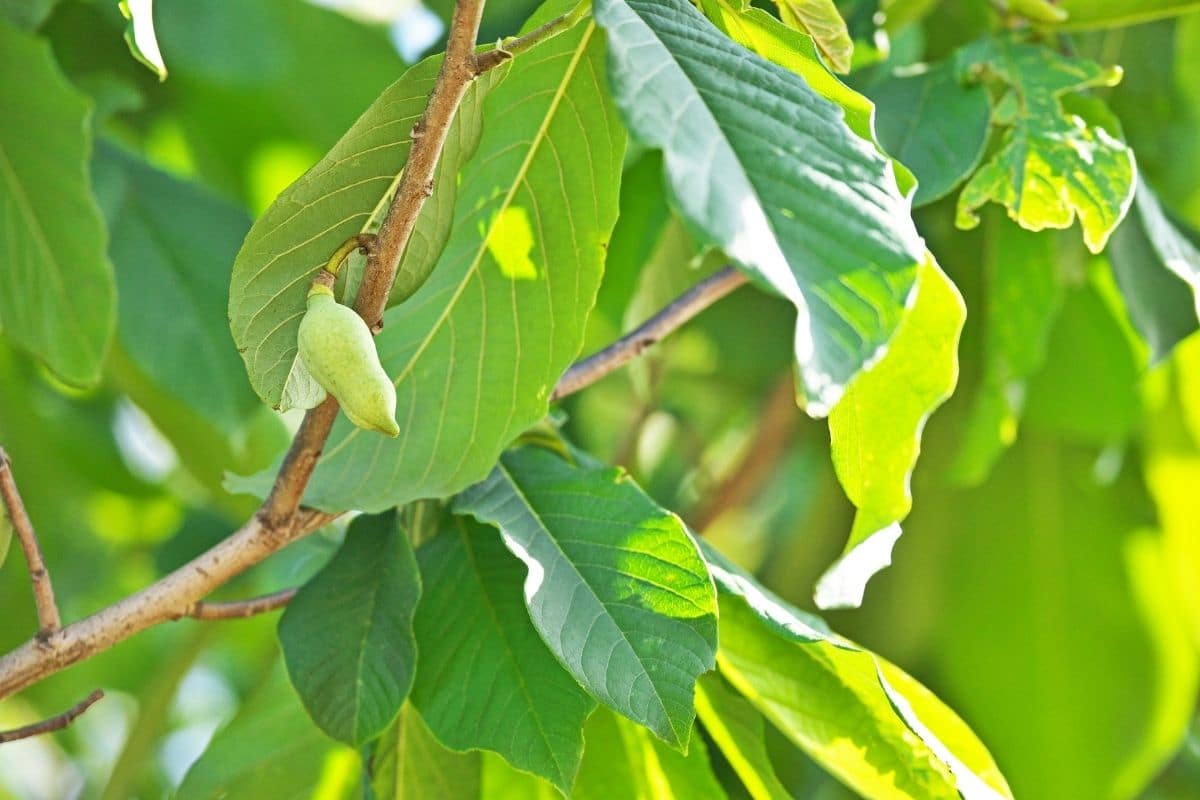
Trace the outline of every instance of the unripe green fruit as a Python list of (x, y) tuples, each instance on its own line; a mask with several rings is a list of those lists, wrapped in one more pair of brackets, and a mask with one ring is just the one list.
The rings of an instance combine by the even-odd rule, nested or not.
[(395, 387), (381, 365), (372, 335), (362, 318), (351, 309), (336, 302), (329, 288), (317, 285), (310, 290), (307, 301), (307, 310), (300, 324), (298, 335), (299, 352), (309, 372), (320, 385), (337, 399), (348, 417), (356, 426), (394, 436), (399, 434), (399, 426), (395, 420), (396, 400)]

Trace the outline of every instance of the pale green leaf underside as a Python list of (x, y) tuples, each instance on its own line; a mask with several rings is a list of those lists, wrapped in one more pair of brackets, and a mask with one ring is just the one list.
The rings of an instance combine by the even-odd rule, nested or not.
[(857, 607), (862, 601), (867, 581), (880, 569), (889, 564), (892, 545), (900, 533), (899, 524), (911, 509), (910, 478), (920, 451), (920, 438), (928, 417), (952, 394), (958, 379), (958, 341), (966, 316), (965, 304), (955, 287), (930, 254), (919, 272), (915, 303), (906, 315), (881, 362), (857, 377), (830, 416), (831, 451), (835, 470), (847, 494), (858, 509), (844, 554), (818, 581), (815, 600), (820, 608)]
[(971, 79), (994, 75), (1006, 85), (1006, 93), (993, 112), (995, 123), (1008, 127), (997, 150), (966, 184), (958, 200), (957, 224), (968, 229), (978, 224), (977, 209), (992, 200), (1005, 206), (1013, 219), (1027, 229), (1068, 228), (1078, 216), (1085, 243), (1092, 252), (1100, 252), (1133, 200), (1135, 169), (1132, 151), (1124, 144), (1114, 122), (1106, 117), (1101, 125), (1063, 108), (1062, 95), (1089, 88), (1115, 85), (1120, 80), (1120, 70), (1109, 70), (1087, 60), (1062, 56), (1047, 47), (1005, 39), (988, 38), (968, 46), (958, 53), (960, 74)]
[(713, 667), (716, 642), (715, 596), (703, 562), (679, 519), (659, 507), (618, 470), (591, 465), (575, 465), (542, 448), (526, 447), (507, 453), (487, 479), (459, 496), (454, 508), (500, 528), (507, 546), (528, 568), (524, 589), (531, 619), (549, 647), (579, 682), (601, 701), (675, 745), (687, 742), (694, 716), (693, 693), (696, 678)]
[(378, 800), (421, 800), (426, 797), (441, 800), (480, 800), (480, 761), (478, 753), (457, 753), (447, 749), (435, 737), (414, 707), (409, 703), (404, 706), (399, 716), (382, 736), (375, 748), (371, 764), (371, 786)]
[(413, 691), (413, 701), (436, 736), (453, 750), (485, 749), (498, 753), (516, 767), (544, 777), (567, 793), (572, 785), (583, 751), (583, 725), (596, 704), (556, 660), (531, 624), (520, 593), (524, 575), (521, 563), (505, 550), (497, 530), (460, 516), (451, 521), (444, 532), (420, 548), (418, 555), (425, 591), (417, 612), (416, 629), (421, 646), (421, 666)]
[[(487, 121), (476, 155), (462, 173), (452, 234), (431, 277), (407, 302), (388, 311), (382, 333), (375, 339), (382, 362), (397, 386), (399, 434), (394, 440), (356, 429), (342, 418), (337, 422), (304, 500), (318, 508), (378, 510), (419, 498), (447, 496), (486, 476), (505, 445), (546, 414), (551, 388), (578, 353), (603, 269), (605, 246), (615, 220), (625, 135), (609, 103), (603, 81), (603, 36), (587, 22), (514, 58), (508, 78), (488, 95), (483, 112)], [(262, 493), (270, 484), (270, 472), (245, 480), (234, 479), (233, 487)]]
[(594, 7), (597, 20), (607, 29), (611, 54), (609, 70), (615, 98), (631, 131), (644, 142), (663, 151), (667, 176), (682, 216), (706, 242), (721, 247), (761, 284), (791, 300), (799, 312), (795, 346), (810, 414), (823, 415), (836, 403), (848, 381), (881, 352), (898, 324), (925, 250), (910, 218), (908, 200), (899, 193), (891, 161), (847, 126), (846, 112), (814, 90), (795, 73), (771, 63), (729, 40), (684, 0), (599, 0)]
[[(410, 149), (412, 127), (420, 117), (440, 66), (440, 56), (416, 64), (381, 94), (322, 160), (285, 190), (254, 224), (234, 262), (230, 288), (229, 311), (231, 330), (255, 390), (270, 405), (282, 408), (287, 384), (297, 354), (296, 335), (304, 310), (308, 283), (337, 247), (350, 236), (376, 226), (397, 184)], [(454, 176), (473, 151), (479, 132), (483, 97), (504, 76), (506, 66), (481, 76), (468, 90), (451, 126), (435, 178), (439, 198), (425, 204), (399, 270), (398, 286), (412, 287), (427, 275), (444, 241), (454, 201)], [(288, 402), (312, 397), (293, 387)]]
[(867, 798), (999, 800), (1012, 797), (985, 748), (958, 718), (927, 691), (917, 691), (911, 678), (897, 678), (892, 667), (869, 652), (829, 632), (822, 621), (788, 606), (706, 546), (704, 552), (719, 590), (721, 647), (717, 659), (722, 674), (744, 697), (794, 743), (845, 784)]
[(49, 45), (0, 21), (0, 75), (9, 76), (0, 83), (0, 103), (7, 123), (0, 127), (0, 258), (0, 328), (7, 340), (33, 354), (61, 379), (75, 385), (90, 385), (97, 381), (115, 323), (115, 289), (113, 271), (105, 252), (107, 239), (100, 213), (93, 199), (88, 166), (92, 143), (90, 102), (67, 82), (55, 63)]
[(165, 80), (168, 73), (157, 40), (153, 16), (153, 0), (120, 0), (119, 7), (122, 14), (128, 21), (124, 38), (132, 55), (157, 75), (160, 81)]
[(833, 0), (774, 0), (783, 21), (790, 26), (803, 31), (812, 37), (833, 71), (844, 74), (850, 71), (854, 45), (846, 25)]
[(416, 666), (416, 640), (411, 626), (421, 588), (415, 557), (393, 511), (379, 516), (356, 517), (339, 552), (292, 600), (279, 623), (279, 637), (291, 681), (317, 725), (335, 738), (358, 747), (382, 733), (399, 711), (411, 687)]

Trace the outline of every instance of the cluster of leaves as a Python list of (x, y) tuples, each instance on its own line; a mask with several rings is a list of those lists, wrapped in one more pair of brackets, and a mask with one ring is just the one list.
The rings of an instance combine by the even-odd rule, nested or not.
[[(1192, 10), (1189, 3), (1039, 3), (956, 4), (954, 25), (923, 24), (930, 2), (840, 3), (778, 0), (772, 14), (736, 0), (549, 0), (524, 21), (524, 31), (572, 11), (573, 24), (476, 80), (459, 108), (376, 343), (398, 392), (400, 436), (389, 440), (338, 420), (304, 500), (329, 512), (359, 511), (331, 558), (323, 537), (286, 570), (307, 580), (277, 626), (284, 658), (185, 776), (179, 797), (346, 796), (357, 790), (379, 797), (786, 797), (818, 779), (792, 773), (806, 759), (864, 797), (1012, 797), (990, 753), (960, 718), (910, 675), (765, 588), (829, 609), (858, 606), (906, 527), (939, 532), (920, 541), (956, 554), (916, 564), (878, 589), (933, 630), (941, 689), (978, 722), (1021, 796), (1134, 796), (1177, 747), (1196, 696), (1200, 560), (1188, 483), (1200, 475), (1199, 364), (1187, 338), (1200, 326), (1200, 247), (1179, 214), (1190, 195), (1154, 195), (1121, 126), (1119, 71), (1053, 47), (1063, 30), (1112, 27)], [(88, 4), (38, 2), (0, 20), (0, 75), (0, 99), (47, 131), (0, 125), (0, 212), (6, 221), (0, 289), (0, 410), (15, 420), (91, 415), (77, 426), (12, 444), (15, 458), (45, 446), (74, 461), (73, 441), (99, 442), (80, 492), (31, 469), (32, 495), (80, 497), (38, 523), (60, 531), (82, 506), (105, 528), (95, 494), (162, 504), (167, 520), (137, 522), (149, 540), (182, 531), (160, 548), (159, 572), (205, 545), (269, 486), (288, 436), (276, 413), (307, 404), (295, 343), (309, 278), (348, 235), (376, 230), (404, 167), (441, 55), (401, 70), (377, 33), (317, 10), (263, 1), (243, 11), (271, 45), (212, 53), (211, 20), (229, 15), (202, 3), (123, 4), (131, 49), (158, 74), (129, 72), (112, 49), (81, 58), (65, 45), (91, 24), (125, 25)], [(686, 286), (729, 261), (755, 284), (645, 363), (570, 400), (555, 426), (545, 425), (555, 381), (580, 354), (633, 327)], [(781, 460), (760, 498), (717, 501), (766, 448), (752, 433), (761, 397), (793, 368), (805, 420), (806, 443)], [(183, 462), (165, 484), (127, 470), (105, 425), (123, 395), (145, 410)], [(137, 760), (167, 723), (160, 709), (205, 645), (197, 641), (159, 683), (126, 679), (152, 723), (128, 744), (105, 792), (114, 797), (146, 777)], [(324, 156), (293, 182), (286, 153), (268, 190), (243, 182), (281, 129)], [(311, 56), (333, 42), (357, 83), (314, 118), (311, 106), (324, 81)], [(913, 508), (911, 476), (923, 446), (944, 478)], [(954, 399), (922, 445), (926, 423), (958, 385), (960, 348), (971, 390)], [(879, 615), (857, 637), (897, 645)], [(352, 262), (337, 292), (349, 303), (363, 265)], [(1016, 671), (995, 652), (1015, 642), (1027, 648)], [(146, 155), (197, 177), (192, 182), (149, 165)], [(1112, 632), (1146, 646), (1110, 653)], [(1128, 723), (1127, 741), (1104, 740), (1115, 719)], [(213, 104), (250, 116), (207, 121)], [(706, 522), (702, 541), (672, 509)], [(818, 547), (795, 530), (832, 531)], [(230, 194), (261, 211), (253, 225)], [(1082, 237), (1046, 233), (1080, 221)], [(1137, 389), (1149, 359), (1165, 364)], [(1132, 674), (1148, 689), (1123, 699)], [(958, 232), (983, 224), (983, 243)], [(1018, 607), (995, 615), (994, 596)]]

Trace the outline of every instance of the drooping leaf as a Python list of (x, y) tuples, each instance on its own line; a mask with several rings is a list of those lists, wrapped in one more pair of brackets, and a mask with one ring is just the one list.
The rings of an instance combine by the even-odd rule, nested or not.
[(115, 291), (112, 267), (105, 254), (106, 238), (100, 213), (92, 196), (89, 169), (92, 142), (90, 102), (67, 82), (55, 63), (49, 45), (0, 21), (0, 74), (10, 77), (0, 82), (0, 103), (8, 123), (0, 127), (0, 228), (5, 231), (0, 252), (0, 330), (14, 344), (32, 353), (63, 381), (81, 386), (96, 383), (113, 330), (115, 317)]
[(971, 178), (959, 196), (957, 218), (958, 227), (971, 228), (978, 224), (977, 209), (992, 200), (1007, 207), (1010, 217), (1029, 230), (1070, 227), (1078, 216), (1085, 243), (1092, 252), (1100, 252), (1133, 200), (1135, 169), (1132, 151), (1123, 142), (1119, 124), (1099, 101), (1072, 96), (1066, 108), (1064, 95), (1096, 87), (1114, 86), (1122, 77), (1119, 69), (1102, 67), (1088, 60), (1060, 55), (1050, 48), (1005, 38), (985, 38), (958, 52), (959, 75), (965, 80), (995, 80), (1003, 85), (1002, 97), (993, 109), (993, 124), (1007, 128), (996, 152)]
[(600, 0), (595, 7), (596, 19), (607, 29), (611, 53), (609, 71), (616, 100), (632, 132), (643, 142), (663, 150), (667, 175), (682, 216), (707, 242), (720, 247), (762, 284), (792, 301), (799, 312), (795, 343), (809, 413), (828, 414), (851, 378), (879, 353), (897, 327), (924, 251), (909, 216), (908, 202), (897, 189), (891, 161), (847, 127), (843, 111), (812, 89), (799, 75), (777, 66), (727, 39), (684, 0)]
[(693, 698), (695, 680), (713, 666), (716, 641), (715, 597), (704, 564), (679, 518), (659, 507), (619, 470), (599, 466), (579, 454), (575, 465), (541, 448), (527, 447), (507, 453), (487, 479), (460, 495), (454, 508), (500, 528), (506, 546), (526, 564), (525, 597), (533, 623), (552, 651), (583, 686), (605, 704), (676, 745), (686, 744), (694, 717)]
[(309, 797), (316, 786), (326, 787), (331, 797), (350, 796), (361, 768), (354, 750), (333, 742), (314, 726), (291, 688), (281, 666), (272, 671), (270, 678), (249, 698), (229, 724), (217, 732), (199, 759), (190, 767), (174, 797), (178, 800), (261, 800), (268, 797)]
[(441, 800), (479, 800), (481, 779), (479, 752), (457, 753), (448, 749), (437, 740), (412, 704), (408, 703), (403, 708), (399, 716), (383, 735), (374, 749), (371, 765), (371, 786), (377, 800), (418, 800), (435, 797)]
[[(453, 232), (433, 275), (411, 299), (387, 313), (383, 332), (376, 340), (382, 362), (397, 384), (400, 436), (394, 440), (364, 432), (341, 419), (336, 426), (304, 500), (316, 508), (376, 510), (417, 498), (449, 495), (484, 477), (505, 445), (547, 413), (550, 389), (577, 354), (602, 270), (604, 246), (615, 221), (624, 135), (603, 87), (603, 35), (588, 21), (514, 58), (509, 76), (485, 101), (484, 117), (501, 122), (485, 126), (477, 155), (463, 171)], [(270, 485), (267, 473), (231, 485), (260, 493)]]
[(1188, 13), (1200, 10), (1200, 3), (1195, 0), (1060, 0), (1059, 7), (1068, 14), (1062, 27), (1068, 29), (1081, 29), (1129, 26), (1147, 22), (1160, 18)]
[(448, 529), (417, 551), (426, 592), (417, 610), (416, 631), (422, 654), (412, 699), (436, 737), (454, 750), (482, 749), (495, 751), (516, 767), (544, 777), (567, 793), (571, 788), (583, 751), (583, 724), (596, 705), (558, 662), (534, 629), (522, 602), (523, 571), (520, 562), (505, 550), (495, 529), (458, 516), (448, 523)]
[(967, 313), (960, 294), (930, 255), (919, 273), (916, 299), (900, 326), (882, 361), (856, 378), (830, 416), (831, 453), (838, 477), (857, 510), (844, 554), (819, 578), (814, 595), (819, 608), (859, 607), (869, 578), (890, 563), (892, 547), (901, 533), (900, 522), (908, 515), (912, 504), (910, 481), (920, 450), (920, 438), (928, 417), (952, 394), (958, 379), (958, 341)]
[(982, 86), (965, 83), (960, 79), (953, 61), (946, 61), (919, 72), (891, 76), (867, 90), (877, 109), (876, 126), (880, 142), (887, 152), (914, 172), (919, 183), (912, 202), (917, 206), (928, 204), (948, 194), (974, 171), (984, 154), (989, 132), (990, 110), (987, 93)]
[[(1036, 433), (1030, 425), (978, 490), (929, 496), (910, 532), (936, 538), (949, 531), (944, 585), (939, 594), (937, 632), (929, 649), (944, 692), (985, 736), (990, 749), (1001, 759), (1015, 796), (1135, 797), (1178, 747), (1194, 711), (1198, 662), (1182, 621), (1159, 534), (1152, 529), (1153, 513), (1132, 463), (1115, 476), (1105, 475), (1095, 447), (1071, 446)], [(971, 519), (971, 535), (962, 537), (958, 521)]]
[[(309, 281), (343, 241), (378, 224), (399, 179), (411, 146), (410, 131), (421, 115), (440, 66), (440, 56), (421, 61), (385, 90), (321, 161), (285, 190), (254, 224), (234, 262), (229, 299), (229, 315), (232, 332), (255, 389), (268, 404), (286, 409), (282, 402), (299, 389), (288, 381), (297, 355), (296, 335), (303, 310)], [(473, 152), (479, 136), (483, 97), (505, 75), (506, 66), (488, 72), (470, 86), (455, 116), (435, 176), (436, 199), (425, 203), (398, 273), (398, 290), (414, 288), (429, 273), (445, 239), (454, 203), (455, 175)]]
[(167, 76), (167, 70), (160, 51), (154, 27), (153, 12), (153, 0), (120, 0), (119, 7), (122, 14), (128, 21), (124, 37), (131, 53), (136, 59), (154, 72), (162, 82)]
[(120, 304), (116, 334), (123, 350), (155, 384), (228, 435), (237, 434), (258, 405), (227, 330), (225, 312), (229, 265), (250, 224), (242, 211), (198, 187), (165, 174), (109, 144), (100, 145), (94, 164), (96, 191), (110, 230), (110, 252), (121, 297), (147, 300)]
[(841, 16), (833, 0), (773, 0), (779, 10), (781, 20), (786, 24), (810, 35), (833, 71), (844, 74), (850, 71), (854, 46), (845, 21)]
[(1152, 360), (1156, 362), (1166, 357), (1177, 343), (1200, 327), (1200, 247), (1182, 232), (1179, 225), (1167, 216), (1151, 189), (1144, 180), (1139, 180), (1133, 209), (1114, 235), (1109, 253), (1115, 277), (1124, 297), (1133, 323), (1149, 346)]
[(360, 516), (351, 523), (340, 551), (293, 599), (279, 622), (279, 636), (290, 678), (317, 726), (335, 738), (358, 747), (380, 735), (395, 718), (411, 688), (417, 660), (413, 618), (422, 586), (417, 565), (406, 536), (394, 511), (375, 516)]
[(731, 765), (753, 800), (789, 800), (791, 795), (780, 781), (769, 758), (764, 739), (765, 730), (763, 717), (751, 704), (728, 687), (718, 674), (710, 674), (703, 677), (699, 683), (697, 694), (697, 713), (706, 730)]
[(916, 800), (939, 798), (1012, 798), (1005, 783), (987, 751), (956, 716), (929, 694), (912, 692), (906, 683), (896, 679), (879, 658), (829, 631), (824, 622), (784, 603), (709, 548), (703, 548), (719, 591), (721, 639), (718, 663), (723, 676), (787, 737), (842, 782), (867, 798), (909, 798)]
[(608, 800), (612, 798), (629, 798), (633, 800), (724, 800), (726, 795), (711, 768), (704, 739), (696, 733), (692, 734), (687, 753), (683, 754), (659, 741), (644, 728), (633, 724), (604, 709), (600, 709), (589, 719), (585, 732), (586, 746), (584, 762), (571, 800)]
[(1039, 369), (1046, 355), (1047, 340), (1062, 303), (1063, 291), (1055, 237), (1026, 231), (997, 215), (988, 215), (983, 266), (985, 273), (983, 376), (975, 394), (962, 443), (951, 471), (955, 481), (969, 486), (982, 482), (1004, 449), (1014, 443), (1026, 396), (1028, 379)]

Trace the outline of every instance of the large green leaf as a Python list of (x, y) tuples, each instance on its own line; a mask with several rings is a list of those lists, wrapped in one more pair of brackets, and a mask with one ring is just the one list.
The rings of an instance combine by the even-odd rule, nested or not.
[(966, 429), (951, 472), (956, 481), (967, 485), (981, 483), (1002, 451), (1015, 441), (1024, 404), (1028, 378), (1038, 370), (1046, 356), (1047, 340), (1062, 303), (1063, 291), (1055, 237), (1023, 230), (998, 214), (990, 215), (985, 223), (986, 236), (984, 248), (985, 296), (983, 314), (983, 376), (974, 396)]
[(279, 622), (279, 636), (290, 678), (316, 723), (332, 737), (359, 746), (377, 737), (397, 715), (412, 685), (416, 663), (416, 641), (412, 625), (421, 587), (419, 572), (408, 540), (394, 511), (375, 516), (360, 516), (352, 522), (340, 551), (293, 599)]
[(953, 61), (946, 61), (919, 72), (892, 76), (871, 86), (868, 91), (876, 105), (878, 137), (883, 148), (916, 174), (918, 185), (913, 201), (916, 206), (928, 204), (946, 195), (973, 172), (983, 156), (989, 133), (990, 111), (987, 93), (982, 86), (965, 83), (959, 77)]
[(684, 0), (600, 0), (595, 7), (596, 19), (607, 28), (611, 54), (609, 71), (616, 99), (632, 132), (645, 143), (663, 150), (667, 174), (682, 216), (707, 242), (721, 247), (760, 283), (794, 302), (798, 312), (795, 346), (810, 414), (828, 414), (850, 379), (879, 354), (897, 328), (925, 251), (909, 217), (909, 204), (897, 188), (891, 161), (846, 126), (844, 111), (815, 91), (799, 76), (746, 50), (719, 32)]
[[(929, 650), (944, 693), (973, 724), (1002, 763), (1017, 798), (1095, 797), (1133, 798), (1179, 746), (1195, 709), (1197, 665), (1159, 533), (1150, 528), (1154, 518), (1133, 463), (1115, 477), (1103, 474), (1095, 447), (1071, 447), (1028, 430), (998, 464), (986, 484), (972, 491), (928, 496), (909, 531), (921, 537), (942, 537), (948, 548), (935, 637)], [(962, 520), (971, 520), (970, 536), (961, 535)]]
[(276, 797), (302, 798), (313, 797), (315, 787), (323, 787), (329, 797), (350, 797), (360, 768), (355, 751), (331, 741), (312, 724), (288, 683), (282, 668), (276, 668), (270, 677), (244, 704), (231, 722), (216, 733), (202, 755), (190, 768), (174, 797), (178, 800), (259, 800)]
[(0, 229), (5, 230), (0, 250), (0, 328), (10, 341), (34, 354), (64, 381), (82, 386), (97, 382), (115, 321), (115, 292), (112, 268), (107, 258), (104, 225), (92, 194), (88, 168), (92, 143), (90, 102), (67, 82), (57, 67), (48, 44), (13, 28), (0, 19), (0, 73), (8, 77), (0, 83), (0, 104), (7, 122), (0, 127)]
[[(397, 384), (400, 437), (389, 439), (365, 432), (340, 419), (306, 494), (305, 503), (321, 508), (377, 510), (415, 498), (449, 495), (484, 477), (508, 442), (546, 414), (551, 388), (578, 353), (604, 262), (604, 247), (615, 221), (624, 134), (607, 100), (602, 75), (603, 37), (589, 21), (515, 58), (508, 79), (488, 96), (483, 115), (496, 124), (486, 125), (477, 156), (463, 171), (453, 232), (431, 279), (406, 303), (389, 311), (377, 342), (382, 362)], [(238, 485), (263, 492), (270, 482), (266, 474)]]
[(111, 231), (109, 250), (122, 298), (153, 298), (153, 302), (126, 302), (119, 307), (117, 335), (124, 352), (162, 391), (192, 409), (229, 437), (239, 432), (258, 405), (226, 326), (227, 269), (250, 224), (243, 212), (197, 186), (169, 176), (110, 145), (102, 144), (94, 161), (96, 192)]
[(820, 608), (860, 606), (868, 579), (890, 562), (892, 548), (901, 533), (900, 523), (912, 508), (910, 481), (920, 450), (920, 438), (928, 417), (952, 394), (958, 379), (957, 345), (967, 312), (960, 294), (930, 255), (919, 273), (917, 295), (881, 362), (855, 379), (829, 418), (832, 456), (837, 475), (857, 511), (844, 553), (818, 581), (815, 597)]
[(730, 688), (718, 674), (710, 674), (703, 677), (699, 683), (697, 695), (697, 711), (706, 731), (731, 765), (753, 800), (788, 800), (791, 796), (779, 780), (769, 757), (764, 739), (765, 729), (763, 717), (752, 705)]
[[(377, 225), (397, 184), (411, 145), (411, 129), (421, 115), (440, 66), (440, 56), (421, 61), (385, 90), (321, 161), (285, 190), (254, 224), (234, 262), (229, 299), (229, 316), (232, 332), (255, 390), (271, 405), (286, 408), (285, 391), (297, 354), (296, 333), (304, 310), (308, 282), (343, 240)], [(469, 87), (452, 125), (435, 175), (436, 199), (425, 204), (398, 273), (398, 291), (413, 290), (428, 274), (441, 249), (452, 217), (457, 173), (473, 152), (479, 136), (483, 98), (505, 73), (505, 66), (486, 74)]]
[(590, 463), (570, 463), (546, 449), (526, 447), (507, 453), (486, 480), (460, 495), (454, 507), (500, 528), (506, 546), (526, 564), (525, 597), (534, 624), (550, 648), (579, 682), (601, 701), (675, 745), (686, 744), (694, 718), (693, 697), (696, 678), (713, 667), (716, 642), (716, 607), (712, 585), (701, 557), (679, 518), (659, 507), (620, 471)]
[(484, 749), (494, 751), (518, 768), (545, 777), (565, 792), (569, 792), (583, 753), (583, 724), (596, 705), (556, 660), (539, 637), (523, 605), (521, 589), (524, 571), (519, 561), (506, 551), (496, 530), (462, 517), (452, 519), (447, 530), (420, 548), (418, 557), (426, 590), (417, 611), (416, 630), (421, 649), (421, 664), (412, 698), (435, 735), (453, 750)]
[(707, 547), (706, 557), (720, 594), (721, 648), (717, 659), (723, 676), (773, 724), (833, 775), (867, 798), (910, 798), (914, 800), (1011, 797), (1003, 778), (983, 746), (955, 715), (928, 692), (912, 690), (915, 682), (867, 651), (829, 632), (823, 621), (788, 606)]
[(1147, 22), (1158, 18), (1200, 11), (1200, 3), (1195, 0), (1060, 0), (1058, 6), (1069, 15), (1061, 27), (1072, 29), (1126, 26)]
[(1122, 77), (1118, 68), (1104, 68), (1088, 60), (1064, 56), (1047, 47), (1006, 38), (984, 38), (958, 52), (960, 75), (965, 79), (994, 79), (1003, 85), (1003, 94), (993, 111), (993, 123), (1007, 128), (997, 150), (965, 186), (958, 200), (957, 225), (968, 229), (978, 224), (977, 209), (992, 200), (1005, 206), (1014, 220), (1030, 230), (1070, 227), (1078, 215), (1085, 244), (1093, 252), (1100, 252), (1133, 200), (1135, 168), (1132, 151), (1123, 143), (1119, 124), (1098, 100), (1071, 97), (1071, 106), (1064, 108), (1064, 95), (1090, 88), (1114, 86)]
[(840, 14), (833, 0), (774, 0), (783, 22), (810, 35), (833, 71), (843, 73), (850, 71), (854, 45), (845, 21)]
[(478, 753), (457, 753), (449, 750), (436, 739), (411, 703), (404, 706), (399, 716), (383, 735), (374, 749), (371, 764), (371, 786), (377, 800), (422, 800), (435, 797), (439, 800), (478, 800), (480, 796), (480, 758)]
[(1125, 299), (1133, 323), (1149, 345), (1153, 362), (1165, 358), (1176, 344), (1200, 327), (1200, 249), (1163, 210), (1153, 192), (1143, 179), (1139, 181), (1133, 210), (1114, 235), (1109, 253), (1115, 277)]

